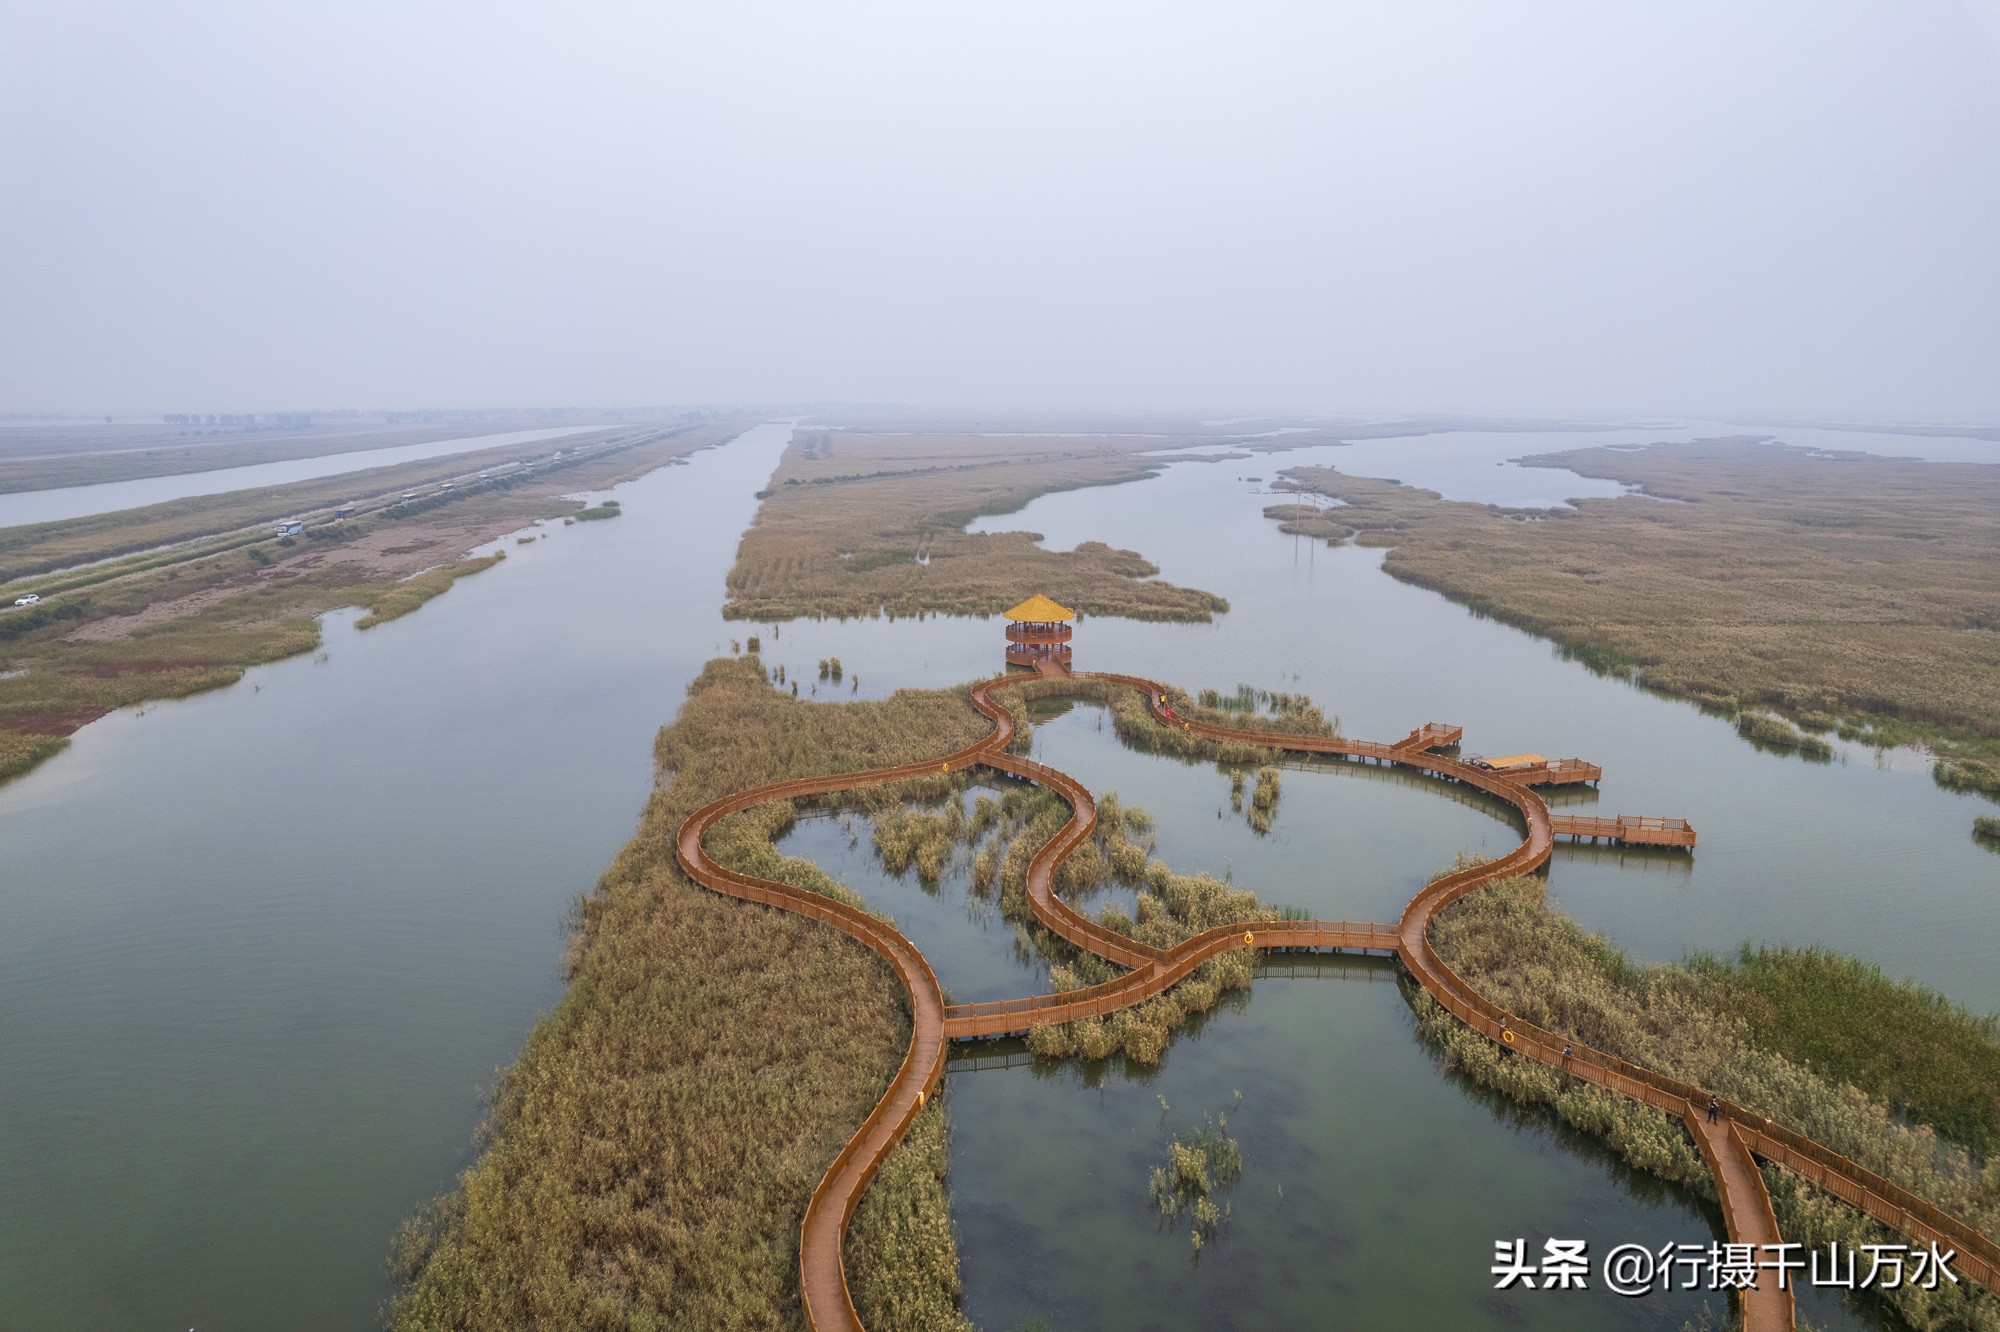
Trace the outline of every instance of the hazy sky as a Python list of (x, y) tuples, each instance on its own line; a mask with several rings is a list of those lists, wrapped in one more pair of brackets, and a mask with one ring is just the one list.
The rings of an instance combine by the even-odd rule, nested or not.
[(0, 411), (251, 411), (298, 407), (839, 400), (1234, 409), (1741, 412), (2000, 420), (2000, 0), (1577, 0), (1056, 3), (784, 4), (87, 3), (0, 3)]

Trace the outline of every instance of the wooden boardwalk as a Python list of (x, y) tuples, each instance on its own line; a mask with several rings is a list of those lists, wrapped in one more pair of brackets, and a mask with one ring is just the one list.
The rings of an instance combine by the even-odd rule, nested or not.
[[(1043, 1024), (1111, 1013), (1159, 993), (1214, 955), (1237, 949), (1332, 949), (1390, 953), (1451, 1014), (1506, 1048), (1687, 1120), (1717, 1184), (1731, 1241), (1762, 1245), (1778, 1238), (1758, 1159), (1790, 1169), (1919, 1242), (1956, 1250), (1955, 1269), (1991, 1289), (2000, 1290), (2000, 1246), (1965, 1223), (1798, 1132), (1723, 1103), (1715, 1127), (1689, 1109), (1707, 1105), (1710, 1093), (1513, 1018), (1455, 974), (1430, 945), (1430, 924), (1438, 912), (1485, 884), (1533, 870), (1548, 860), (1555, 839), (1587, 823), (1680, 825), (1691, 847), (1694, 832), (1679, 820), (1588, 820), (1552, 815), (1540, 795), (1516, 777), (1429, 752), (1457, 739), (1457, 728), (1428, 724), (1395, 745), (1219, 726), (1166, 713), (1163, 685), (1139, 677), (1078, 673), (1075, 680), (1135, 688), (1161, 724), (1210, 739), (1292, 752), (1402, 765), (1485, 790), (1516, 808), (1527, 831), (1521, 843), (1500, 858), (1442, 875), (1416, 894), (1397, 923), (1246, 921), (1205, 931), (1165, 951), (1108, 930), (1069, 907), (1052, 889), (1055, 869), (1095, 827), (1095, 799), (1074, 777), (1008, 752), (1016, 731), (1012, 715), (992, 694), (1014, 682), (1004, 677), (973, 685), (969, 700), (994, 726), (983, 740), (937, 760), (774, 783), (721, 798), (691, 815), (677, 834), (677, 857), (690, 878), (714, 891), (823, 920), (889, 960), (910, 996), (912, 1044), (887, 1091), (825, 1173), (809, 1200), (800, 1234), (800, 1291), (808, 1326), (816, 1332), (863, 1332), (846, 1283), (842, 1247), (845, 1230), (869, 1182), (939, 1084), (947, 1041), (1017, 1033)], [(1072, 818), (1031, 860), (1026, 881), (1029, 906), (1042, 924), (1071, 943), (1128, 969), (1125, 975), (1085, 990), (946, 1008), (936, 978), (918, 949), (888, 924), (820, 895), (727, 869), (708, 857), (702, 840), (720, 818), (768, 801), (819, 795), (959, 771), (981, 765), (1050, 787), (1069, 804)], [(1790, 1296), (1761, 1286), (1743, 1299), (1745, 1332), (1777, 1332), (1794, 1326)], [(1069, 678), (1067, 669), (1037, 674)]]
[[(1703, 1107), (1691, 1102), (1684, 1104), (1683, 1118), (1716, 1183), (1732, 1242), (1755, 1245), (1760, 1258), (1765, 1255), (1765, 1247), (1783, 1242), (1764, 1181), (1752, 1152), (1734, 1121), (1719, 1117), (1711, 1124)], [(1782, 1285), (1776, 1269), (1758, 1269), (1753, 1288), (1741, 1294), (1745, 1329), (1795, 1327), (1795, 1303), (1791, 1289)]]

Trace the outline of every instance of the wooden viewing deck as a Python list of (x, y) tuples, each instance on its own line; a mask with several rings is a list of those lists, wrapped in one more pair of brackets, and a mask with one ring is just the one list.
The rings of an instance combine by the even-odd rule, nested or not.
[(1611, 818), (1557, 815), (1551, 814), (1551, 835), (1579, 839), (1603, 840), (1631, 845), (1649, 845), (1692, 849), (1696, 844), (1696, 832), (1686, 820), (1670, 818), (1622, 815)]
[[(1158, 722), (1201, 737), (1283, 751), (1397, 764), (1480, 788), (1514, 806), (1526, 825), (1524, 841), (1499, 858), (1444, 874), (1419, 891), (1396, 924), (1249, 920), (1211, 929), (1164, 950), (1127, 938), (1074, 911), (1052, 889), (1055, 870), (1095, 829), (1095, 799), (1074, 777), (1008, 752), (1015, 730), (1012, 714), (991, 695), (1011, 682), (1004, 677), (973, 685), (969, 702), (994, 725), (985, 739), (930, 761), (778, 782), (725, 796), (690, 815), (677, 834), (677, 858), (691, 878), (714, 891), (822, 920), (885, 957), (909, 994), (913, 1028), (910, 1049), (881, 1099), (829, 1167), (807, 1203), (800, 1236), (800, 1292), (807, 1325), (816, 1332), (862, 1332), (847, 1285), (842, 1250), (845, 1229), (874, 1175), (939, 1084), (947, 1041), (1010, 1034), (1053, 1022), (1114, 1012), (1163, 991), (1208, 958), (1232, 950), (1338, 949), (1390, 953), (1446, 1011), (1506, 1049), (1683, 1118), (1715, 1178), (1731, 1242), (1758, 1245), (1779, 1238), (1758, 1159), (1785, 1167), (1918, 1242), (1955, 1250), (1957, 1273), (2000, 1291), (2000, 1244), (1907, 1190), (1787, 1127), (1723, 1103), (1715, 1126), (1705, 1123), (1709, 1092), (1513, 1018), (1452, 971), (1430, 944), (1430, 924), (1440, 910), (1488, 883), (1529, 872), (1548, 860), (1556, 835), (1578, 836), (1581, 825), (1610, 824), (1628, 842), (1658, 833), (1687, 839), (1644, 844), (1693, 846), (1693, 831), (1683, 820), (1557, 817), (1521, 777), (1434, 754), (1419, 742), (1438, 724), (1422, 727), (1396, 745), (1220, 726), (1165, 714), (1162, 685), (1139, 677), (1080, 673), (1074, 679), (1138, 689)], [(946, 1008), (936, 977), (916, 946), (889, 925), (827, 897), (728, 869), (710, 858), (702, 841), (721, 817), (770, 801), (890, 784), (986, 766), (1049, 787), (1071, 807), (1069, 822), (1029, 862), (1026, 899), (1039, 922), (1070, 943), (1128, 969), (1125, 975), (1085, 990)], [(1742, 1302), (1745, 1332), (1777, 1332), (1794, 1327), (1792, 1300), (1764, 1270)]]
[(1549, 760), (1535, 754), (1507, 759), (1487, 760), (1476, 757), (1466, 760), (1473, 766), (1498, 773), (1526, 786), (1565, 785), (1597, 782), (1603, 777), (1602, 767), (1577, 758)]
[(1416, 728), (1407, 737), (1391, 746), (1395, 751), (1426, 751), (1445, 748), (1458, 743), (1463, 734), (1463, 728), (1455, 725), (1432, 722)]
[(1564, 759), (1550, 760), (1539, 768), (1514, 775), (1515, 779), (1529, 786), (1593, 783), (1602, 779), (1603, 771), (1600, 766), (1575, 757)]

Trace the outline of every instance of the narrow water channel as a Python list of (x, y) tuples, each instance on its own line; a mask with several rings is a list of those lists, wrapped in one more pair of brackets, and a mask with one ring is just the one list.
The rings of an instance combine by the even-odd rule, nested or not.
[(349, 612), (328, 617), (325, 659), (302, 657), (255, 670), (229, 691), (117, 713), (79, 732), (70, 750), (0, 795), (0, 1326), (8, 1329), (351, 1329), (373, 1325), (386, 1289), (386, 1253), (397, 1226), (467, 1165), (485, 1090), (557, 996), (566, 913), (629, 836), (652, 781), (651, 740), (705, 660), (728, 647), (720, 610), (725, 572), (790, 430), (770, 425), (616, 490), (626, 516), (611, 522), (539, 527), (547, 540), (501, 543), (509, 558), (407, 618), (361, 633)]
[(0, 494), (0, 527), (55, 521), (134, 508), (180, 499), (285, 484), (515, 444), (557, 439), (607, 428), (566, 426), (471, 436), (203, 471)]
[[(1733, 952), (1744, 940), (1826, 945), (1927, 983), (1978, 1012), (2000, 1012), (2000, 970), (1991, 966), (1991, 941), (2000, 935), (2000, 859), (1969, 836), (1973, 817), (1992, 808), (1977, 796), (1938, 789), (1922, 756), (1843, 745), (1831, 764), (1756, 751), (1725, 721), (1566, 661), (1550, 644), (1382, 574), (1380, 552), (1286, 536), (1262, 515), (1270, 478), (1299, 454), (1264, 459), (1173, 463), (1152, 480), (1040, 497), (1018, 513), (979, 520), (979, 530), (1033, 530), (1054, 550), (1094, 539), (1146, 553), (1170, 580), (1223, 594), (1232, 608), (1212, 624), (1188, 625), (1091, 618), (1076, 626), (1077, 669), (1128, 672), (1227, 692), (1239, 684), (1307, 692), (1354, 737), (1392, 740), (1431, 719), (1464, 725), (1466, 752), (1578, 755), (1605, 767), (1602, 786), (1552, 796), (1558, 810), (1685, 816), (1701, 835), (1693, 856), (1564, 846), (1551, 867), (1551, 892), (1570, 913), (1644, 960), (1675, 960), (1696, 949)], [(1001, 664), (1002, 621), (932, 617), (925, 619), (798, 622), (784, 626), (765, 656), (795, 672), (836, 655), (865, 696), (905, 684), (942, 685), (993, 673)]]
[[(70, 751), (0, 794), (0, 1068), (0, 1327), (365, 1327), (385, 1293), (383, 1256), (395, 1227), (467, 1163), (481, 1092), (556, 996), (566, 911), (629, 834), (651, 779), (650, 741), (703, 661), (759, 627), (720, 620), (723, 577), (789, 431), (773, 425), (619, 489), (624, 518), (548, 532), (413, 616), (364, 634), (330, 616), (326, 656), (261, 667), (230, 691), (116, 714), (80, 732)], [(1436, 1326), (1680, 1326), (1681, 1305), (1503, 1307), (1488, 1291), (1492, 1240), (1519, 1233), (1703, 1239), (1714, 1216), (1603, 1159), (1599, 1150), (1455, 1084), (1416, 1043), (1386, 967), (1337, 963), (1274, 974), (1173, 1047), (1159, 1073), (1012, 1066), (1005, 1046), (953, 1066), (953, 1173), (970, 1309), (989, 1332), (1044, 1316), (1052, 1327), (1234, 1325), (1252, 1308), (1265, 1325), (1406, 1325), (1410, 1298)], [(1260, 513), (1280, 458), (1177, 464), (1149, 482), (1047, 497), (987, 526), (1036, 530), (1056, 549), (1094, 538), (1146, 552), (1171, 579), (1223, 593), (1233, 609), (1212, 626), (1089, 620), (1077, 629), (1078, 664), (1204, 686), (1306, 689), (1357, 736), (1395, 738), (1426, 719), (1464, 723), (1470, 750), (1578, 754), (1606, 765), (1603, 792), (1568, 798), (1604, 811), (1685, 815), (1703, 837), (1694, 858), (1564, 850), (1550, 868), (1553, 893), (1576, 916), (1646, 958), (1758, 939), (1827, 943), (1924, 980), (1976, 1009), (2000, 1009), (1988, 943), (2000, 928), (2000, 862), (1966, 836), (1975, 803), (1935, 789), (1921, 764), (1854, 751), (1819, 767), (1752, 751), (1725, 723), (1564, 662), (1545, 644), (1384, 576), (1376, 553), (1284, 537)], [(1391, 919), (1413, 884), (1457, 851), (1508, 844), (1507, 824), (1463, 797), (1371, 772), (1287, 770), (1279, 824), (1263, 839), (1226, 814), (1226, 779), (1212, 768), (1127, 753), (1085, 706), (1041, 729), (1040, 756), (1152, 810), (1169, 864), (1227, 874), (1271, 900), (1352, 917)], [(999, 669), (1000, 621), (933, 618), (765, 627), (765, 653), (826, 699), (961, 682)], [(951, 888), (905, 901), (837, 822), (806, 820), (790, 841), (899, 916), (963, 998), (1041, 989), (1011, 934)], [(1221, 1243), (1202, 1255), (1146, 1212), (1144, 1171), (1171, 1133), (1227, 1108), (1246, 1166)], [(812, 683), (825, 656), (844, 658), (844, 685)]]

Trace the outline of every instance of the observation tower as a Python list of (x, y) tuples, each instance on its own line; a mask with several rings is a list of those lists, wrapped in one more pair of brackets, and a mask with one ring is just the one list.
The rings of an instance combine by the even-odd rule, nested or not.
[(1066, 673), (1070, 665), (1072, 626), (1076, 613), (1041, 594), (1037, 594), (1004, 613), (1009, 623), (1007, 630), (1006, 662), (1010, 666), (1044, 671), (1057, 670)]

